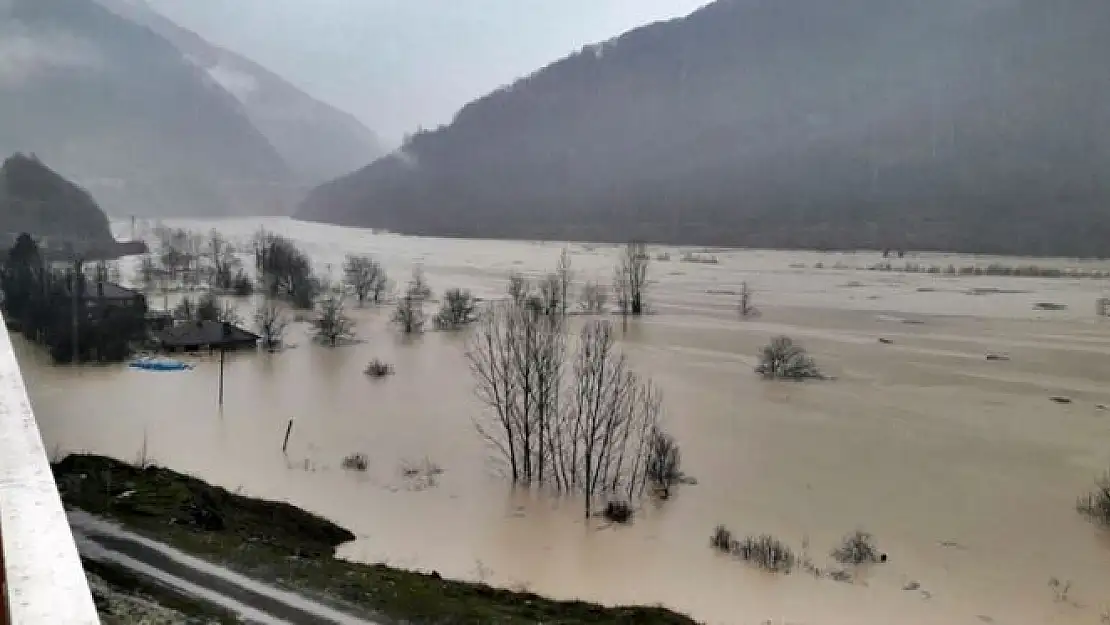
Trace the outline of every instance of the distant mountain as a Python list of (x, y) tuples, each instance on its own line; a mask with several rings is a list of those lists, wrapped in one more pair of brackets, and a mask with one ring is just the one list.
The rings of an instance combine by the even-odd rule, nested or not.
[(35, 237), (75, 242), (80, 241), (96, 246), (114, 244), (107, 217), (88, 193), (56, 173), (35, 157), (18, 154), (4, 160), (0, 173), (0, 233), (6, 246), (20, 233), (29, 233)]
[(0, 0), (0, 153), (34, 152), (94, 194), (112, 214), (135, 214), (145, 216), (279, 214), (288, 211), (293, 176), (283, 159), (251, 122), (240, 103), (207, 73), (186, 61), (176, 47), (151, 30), (124, 19), (90, 0)]
[(311, 97), (269, 70), (246, 58), (210, 43), (195, 33), (180, 26), (155, 11), (142, 0), (97, 0), (103, 5), (120, 15), (157, 33), (174, 45), (193, 63), (240, 101), (247, 116), (277, 150), (301, 183), (312, 186), (363, 167), (384, 153), (380, 139), (353, 116)]
[(649, 25), (571, 56), (463, 107), (450, 125), (409, 138), (401, 151), (314, 190), (298, 210), (299, 218), (413, 233), (456, 236), (668, 241), (717, 245), (830, 248), (900, 247), (980, 252), (1106, 256), (1110, 241), (1110, 1), (1097, 0), (720, 0), (683, 19)]

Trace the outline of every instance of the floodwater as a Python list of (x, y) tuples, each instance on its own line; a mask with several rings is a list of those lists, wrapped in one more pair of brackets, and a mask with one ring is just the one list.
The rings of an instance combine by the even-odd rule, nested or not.
[[(981, 277), (883, 273), (852, 269), (879, 261), (878, 254), (830, 254), (760, 251), (718, 252), (719, 265), (681, 263), (673, 248), (670, 262), (652, 262), (652, 315), (631, 323), (623, 343), (639, 372), (652, 376), (664, 390), (667, 425), (682, 445), (684, 469), (699, 480), (662, 504), (645, 502), (633, 526), (614, 528), (581, 518), (581, 503), (510, 491), (472, 425), (478, 407), (463, 354), (464, 336), (434, 332), (406, 340), (388, 326), (389, 309), (353, 310), (362, 344), (331, 349), (311, 343), (304, 323), (290, 331), (296, 347), (280, 354), (242, 353), (227, 357), (225, 405), (217, 407), (218, 358), (198, 358), (196, 370), (184, 373), (137, 372), (122, 367), (49, 367), (44, 354), (14, 339), (48, 450), (86, 450), (132, 460), (140, 456), (251, 495), (282, 499), (334, 519), (360, 536), (341, 550), (344, 557), (424, 570), (552, 595), (616, 603), (661, 603), (709, 623), (876, 624), (1042, 623), (1099, 625), (1110, 606), (1110, 534), (1075, 513), (1075, 501), (1110, 464), (1110, 389), (1110, 318), (1095, 317), (1095, 301), (1106, 286), (1099, 280)], [(292, 237), (337, 278), (344, 252), (375, 253), (402, 284), (414, 262), (423, 265), (433, 288), (470, 287), (480, 296), (497, 296), (509, 271), (541, 271), (554, 267), (561, 245), (404, 237), (275, 219), (265, 227)], [(860, 571), (851, 585), (801, 573), (774, 577), (711, 551), (707, 539), (719, 522), (742, 534), (772, 533), (823, 565), (841, 536), (858, 527), (873, 533), (890, 562)], [(801, 383), (764, 382), (752, 372), (758, 349), (777, 333), (799, 340), (836, 381)], [(616, 251), (612, 246), (571, 245), (577, 278), (608, 281)], [(247, 239), (260, 220), (172, 223)], [(740, 282), (751, 286), (762, 317), (742, 322), (734, 313)], [(400, 466), (428, 459), (444, 469), (434, 482), (404, 478)], [(376, 356), (396, 365), (396, 375), (378, 382), (362, 375), (364, 364)], [(370, 468), (364, 475), (340, 469), (343, 455), (366, 452)], [(914, 261), (943, 265), (991, 261), (934, 255)], [(1034, 302), (1066, 303), (1067, 310), (1036, 311)], [(295, 421), (286, 454), (280, 450), (288, 419)], [(1053, 577), (1070, 586), (1062, 597), (1048, 585)], [(1010, 361), (986, 361), (987, 352), (1005, 352)], [(1004, 292), (970, 295), (977, 288)]]

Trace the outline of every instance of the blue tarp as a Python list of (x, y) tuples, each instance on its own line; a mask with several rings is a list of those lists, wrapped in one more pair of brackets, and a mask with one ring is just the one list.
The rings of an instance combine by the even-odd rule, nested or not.
[(167, 358), (157, 358), (149, 357), (139, 359), (130, 363), (131, 368), (154, 371), (175, 371), (188, 370), (193, 368), (193, 366), (184, 362)]

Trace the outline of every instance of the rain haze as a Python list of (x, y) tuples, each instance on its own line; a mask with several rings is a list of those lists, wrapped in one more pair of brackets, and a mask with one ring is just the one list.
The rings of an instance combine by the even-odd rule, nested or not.
[(407, 133), (448, 123), (453, 115), (466, 102), (521, 77), (588, 44), (600, 42), (647, 23), (682, 16), (707, 3), (703, 0), (467, 0), (146, 0), (152, 7), (214, 42), (241, 53), (273, 69), (307, 91), (351, 113), (395, 144)]

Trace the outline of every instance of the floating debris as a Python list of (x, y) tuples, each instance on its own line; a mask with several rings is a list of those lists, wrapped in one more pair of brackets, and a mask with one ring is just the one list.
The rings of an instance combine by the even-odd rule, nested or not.
[(1063, 404), (1068, 404), (1072, 403), (1072, 399), (1068, 397), (1062, 396), (1052, 396), (1048, 399), (1056, 403)]
[(986, 356), (986, 360), (991, 361), (1009, 361), (1010, 359), (1009, 355), (1000, 353), (988, 353)]
[(879, 343), (886, 344), (893, 344), (894, 342), (892, 339), (879, 337), (881, 338), (878, 339)]

